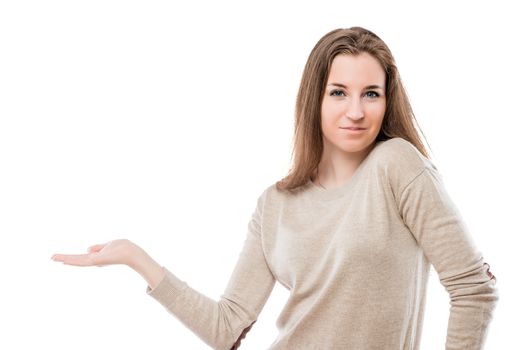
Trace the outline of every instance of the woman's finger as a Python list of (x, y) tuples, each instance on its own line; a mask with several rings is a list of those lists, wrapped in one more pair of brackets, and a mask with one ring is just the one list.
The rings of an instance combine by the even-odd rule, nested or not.
[(79, 266), (91, 266), (95, 265), (95, 263), (92, 258), (91, 254), (68, 255), (62, 254), (57, 254), (53, 255), (52, 260), (60, 262), (62, 262), (65, 264)]

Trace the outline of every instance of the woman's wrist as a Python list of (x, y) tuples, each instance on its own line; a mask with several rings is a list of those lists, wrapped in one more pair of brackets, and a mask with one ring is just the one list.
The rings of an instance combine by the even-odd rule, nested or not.
[(152, 258), (143, 250), (139, 247), (139, 251), (134, 257), (134, 258), (128, 265), (143, 277), (146, 281), (151, 289), (154, 289), (160, 282), (163, 279), (165, 272), (162, 266), (159, 264)]

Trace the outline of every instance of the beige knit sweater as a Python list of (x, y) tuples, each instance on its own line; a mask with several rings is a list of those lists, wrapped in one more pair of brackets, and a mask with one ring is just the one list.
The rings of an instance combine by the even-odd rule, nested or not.
[(426, 158), (409, 142), (401, 138), (378, 142), (349, 180), (339, 188), (324, 189), (310, 182), (299, 193), (291, 194), (278, 191), (274, 184), (266, 188), (260, 196), (248, 226), (244, 245), (228, 284), (218, 302), (190, 287), (164, 267), (165, 277), (155, 289), (147, 288), (147, 292), (212, 348), (227, 350), (238, 347), (241, 340), (256, 320), (277, 281), (290, 291), (289, 298), (276, 321), (279, 334), (268, 349), (305, 350), (396, 350), (419, 349), (422, 330), (427, 282), (431, 263), (450, 297), (450, 309), (446, 345), (446, 350), (467, 350), (482, 349), (499, 296), (496, 281), (444, 186), (441, 176), (434, 164)]

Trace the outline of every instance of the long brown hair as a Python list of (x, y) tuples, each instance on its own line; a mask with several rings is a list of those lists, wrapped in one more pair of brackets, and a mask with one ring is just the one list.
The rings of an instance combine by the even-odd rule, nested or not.
[(278, 190), (294, 190), (306, 184), (315, 172), (320, 162), (323, 150), (320, 115), (322, 99), (333, 59), (337, 54), (347, 54), (356, 55), (365, 52), (376, 58), (384, 69), (386, 74), (386, 109), (381, 128), (375, 141), (383, 141), (396, 137), (400, 137), (410, 142), (426, 157), (430, 157), (416, 129), (422, 133), (411, 107), (408, 97), (404, 88), (393, 56), (386, 44), (374, 33), (361, 27), (352, 27), (347, 29), (336, 29), (324, 35), (316, 44), (310, 54), (305, 66), (297, 96), (295, 110), (295, 124), (292, 157), (292, 166), (285, 178), (275, 183)]

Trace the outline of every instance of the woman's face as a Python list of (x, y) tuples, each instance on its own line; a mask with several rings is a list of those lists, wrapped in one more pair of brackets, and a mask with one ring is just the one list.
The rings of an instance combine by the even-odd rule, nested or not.
[[(384, 70), (376, 59), (368, 53), (362, 53), (358, 55), (338, 54), (333, 60), (329, 74), (325, 93), (322, 99), (321, 114), (321, 123), (324, 146), (324, 151), (330, 155), (334, 152), (354, 153), (364, 151), (374, 142), (380, 130), (386, 108), (386, 99), (385, 92), (386, 75)], [(361, 128), (360, 132), (344, 129), (350, 127)]]

